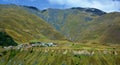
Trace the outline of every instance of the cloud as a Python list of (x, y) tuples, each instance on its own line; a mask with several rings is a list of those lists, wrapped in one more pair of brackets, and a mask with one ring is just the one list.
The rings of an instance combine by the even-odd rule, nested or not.
[[(22, 3), (27, 4), (34, 5), (32, 4), (37, 5), (35, 4), (40, 5), (49, 5), (46, 7), (47, 6), (42, 6), (43, 9), (44, 8), (51, 8), (49, 7), (57, 8), (61, 8), (65, 7), (63, 8), (77, 7), (83, 7), (96, 8), (104, 11), (107, 12), (119, 11), (120, 13), (120, 8), (119, 3), (120, 5), (120, 0), (2, 0), (9, 3), (18, 4), (24, 4)], [(35, 6), (40, 8), (41, 8), (41, 6)]]
[(100, 9), (106, 12), (120, 11), (119, 8), (120, 10), (119, 3), (120, 5), (120, 0), (48, 0), (49, 3), (53, 5), (59, 5), (69, 7), (88, 7)]

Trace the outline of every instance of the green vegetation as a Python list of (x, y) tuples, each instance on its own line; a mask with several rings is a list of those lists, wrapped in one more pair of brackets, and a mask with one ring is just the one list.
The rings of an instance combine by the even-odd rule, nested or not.
[(120, 44), (120, 33), (119, 35), (120, 31), (120, 28), (119, 30), (120, 26), (120, 13), (119, 12), (115, 12), (113, 13), (109, 13), (102, 16), (96, 19), (92, 22), (89, 23), (89, 28), (84, 31), (88, 31), (84, 33), (85, 37), (84, 36), (85, 39), (90, 38), (90, 39), (94, 38), (98, 39), (96, 40), (100, 42), (100, 43), (104, 43), (107, 44), (105, 43), (111, 44), (109, 43), (116, 44)]
[(8, 35), (4, 32), (0, 32), (0, 46), (11, 46), (9, 45), (14, 46), (18, 45), (16, 44), (18, 43), (14, 42), (14, 40)]
[[(6, 55), (2, 55), (4, 56), (0, 57), (0, 61), (1, 65), (10, 65), (8, 64), (15, 65), (13, 64), (18, 65), (90, 65), (88, 64), (93, 65), (118, 65), (120, 64), (119, 60), (120, 62), (120, 51), (117, 51), (118, 54), (116, 55), (112, 53), (111, 54), (105, 54), (100, 50), (94, 50), (95, 52), (96, 53), (92, 55), (80, 54), (73, 54), (73, 51), (78, 51), (83, 49), (74, 49), (66, 48), (68, 49), (62, 48), (41, 48), (35, 47), (37, 48), (33, 48), (26, 50), (14, 50), (8, 51)], [(92, 50), (88, 50), (89, 52)], [(110, 51), (112, 52), (112, 50), (108, 50)], [(31, 51), (32, 49), (32, 53)]]
[[(86, 11), (86, 9), (82, 10), (75, 8), (62, 10), (58, 9), (49, 9), (42, 11), (36, 11), (36, 10), (21, 6), (13, 5), (0, 5), (0, 29), (2, 29), (16, 41), (16, 42), (21, 43), (26, 43), (28, 42), (37, 40), (38, 41), (57, 40), (63, 40), (66, 38), (71, 41), (76, 42), (82, 42), (91, 43), (91, 41), (93, 41), (99, 43), (108, 43), (118, 44), (120, 43), (119, 32), (119, 25), (120, 17), (119, 19), (120, 13), (118, 12), (105, 14), (104, 12), (100, 11), (98, 12), (103, 14), (100, 15), (95, 13), (97, 12), (90, 12)], [(91, 9), (89, 9), (87, 10), (91, 11)], [(44, 22), (47, 21), (48, 23)], [(51, 24), (52, 26), (49, 25)]]
[(120, 25), (119, 26), (120, 21), (120, 14), (119, 12), (107, 13), (103, 12), (103, 11), (92, 8), (79, 8), (79, 7), (67, 9), (51, 9), (51, 8), (41, 11), (37, 11), (33, 9), (27, 8), (28, 7), (24, 8), (29, 12), (35, 14), (40, 17), (44, 19), (44, 20), (50, 24), (57, 30), (62, 34), (68, 39), (74, 42), (74, 41), (78, 42), (82, 42), (87, 41), (88, 43), (92, 41), (97, 41), (97, 43), (103, 43), (107, 44), (105, 43), (119, 44), (120, 42), (120, 34), (119, 36), (120, 30), (119, 31)]
[[(116, 44), (114, 43), (119, 44), (120, 42), (120, 34), (119, 36), (120, 30), (119, 31), (120, 25), (119, 26), (120, 21), (120, 13), (118, 12), (103, 14), (101, 16), (99, 15), (92, 16), (94, 15), (94, 11), (93, 13), (83, 11), (76, 9), (67, 9), (63, 10), (55, 9), (47, 9), (46, 11), (42, 13), (45, 17), (45, 20), (54, 26), (54, 27), (64, 35), (66, 36), (66, 38), (72, 41), (73, 41), (81, 42), (88, 41), (88, 43), (94, 40), (95, 41), (97, 41), (99, 43), (111, 43)], [(58, 26), (61, 29), (59, 30), (57, 29)], [(56, 16), (49, 15), (52, 14)], [(47, 19), (49, 20), (46, 20)]]
[(62, 35), (58, 32), (52, 27), (50, 25), (40, 18), (33, 14), (29, 13), (19, 6), (13, 5), (0, 5), (0, 29), (1, 29), (13, 38), (16, 42), (21, 43), (26, 43), (32, 40), (40, 40), (38, 41), (47, 40), (60, 40), (64, 39), (64, 36)]
[[(91, 12), (90, 8), (81, 10), (81, 8), (74, 8), (62, 10), (58, 9), (48, 9), (43, 11), (39, 11), (37, 8), (31, 7), (12, 5), (0, 5), (0, 65), (119, 65), (120, 63), (120, 13), (118, 12), (105, 14), (104, 12), (96, 10), (95, 12), (93, 8)], [(42, 42), (55, 43), (56, 45), (57, 46), (47, 47), (48, 46), (43, 47), (37, 46), (32, 46), (31, 44), (27, 44), (30, 42)], [(24, 43), (24, 45), (15, 46), (18, 44)], [(9, 46), (7, 47), (2, 48), (4, 47), (3, 46)]]
[[(84, 32), (88, 32), (86, 31), (85, 30), (89, 28), (89, 22), (90, 22), (99, 17), (101, 16), (99, 15), (95, 15), (94, 12), (85, 12), (85, 10), (73, 9), (63, 9), (65, 10), (59, 9), (47, 9), (43, 12), (37, 12), (40, 13), (36, 15), (40, 16), (38, 15), (43, 15), (39, 17), (44, 17), (42, 18), (54, 27), (54, 28), (64, 35), (65, 35), (66, 38), (72, 41), (79, 41), (83, 40), (84, 36), (85, 36), (84, 33)], [(93, 16), (94, 15), (96, 16)]]

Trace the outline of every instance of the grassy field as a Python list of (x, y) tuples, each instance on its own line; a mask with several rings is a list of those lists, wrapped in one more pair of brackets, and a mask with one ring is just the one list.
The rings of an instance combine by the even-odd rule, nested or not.
[[(0, 58), (0, 65), (118, 65), (120, 64), (119, 60), (120, 62), (120, 49), (118, 45), (118, 47), (116, 46), (107, 46), (103, 45), (99, 46), (101, 45), (95, 46), (97, 45), (92, 46), (94, 45), (84, 44), (70, 44), (70, 45), (66, 47), (67, 46), (55, 47), (35, 47), (27, 49), (16, 50), (2, 51), (0, 52), (5, 55), (1, 55)], [(76, 53), (80, 51), (82, 53)], [(83, 53), (81, 51), (87, 51)], [(88, 52), (90, 53), (87, 53)]]

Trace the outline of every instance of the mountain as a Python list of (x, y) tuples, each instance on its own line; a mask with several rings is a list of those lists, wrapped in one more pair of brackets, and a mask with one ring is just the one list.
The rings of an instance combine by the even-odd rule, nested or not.
[(119, 32), (120, 34), (119, 28), (120, 16), (119, 18), (120, 14), (119, 12), (107, 13), (104, 12), (98, 9), (92, 8), (87, 8), (75, 7), (67, 9), (54, 9), (50, 8), (45, 10), (40, 10), (35, 7), (31, 6), (27, 6), (5, 5), (0, 5), (0, 24), (0, 28), (4, 29), (5, 32), (12, 37), (15, 41), (22, 42), (26, 42), (32, 40), (41, 40), (45, 39), (56, 40), (60, 40), (67, 39), (74, 42), (87, 42), (96, 41), (99, 43), (120, 43)]
[(87, 31), (84, 33), (85, 37), (83, 38), (87, 39), (87, 38), (91, 39), (93, 39), (91, 38), (96, 39), (102, 43), (115, 43), (113, 44), (118, 43), (116, 44), (120, 43), (120, 33), (119, 35), (120, 31), (120, 12), (112, 12), (114, 13), (109, 13), (102, 16), (94, 20), (93, 22), (89, 23), (89, 28), (85, 30)]
[(23, 43), (28, 42), (32, 40), (61, 40), (65, 39), (63, 35), (62, 35), (58, 32), (51, 26), (42, 19), (34, 14), (32, 14), (25, 10), (19, 6), (15, 5), (0, 5), (0, 29), (1, 29), (14, 39), (16, 42)]
[(66, 38), (72, 41), (81, 41), (79, 42), (84, 41), (93, 40), (97, 41), (101, 43), (120, 43), (119, 32), (119, 25), (118, 25), (120, 20), (119, 18), (120, 14), (119, 12), (111, 13), (106, 13), (98, 9), (92, 8), (87, 8), (75, 7), (67, 9), (53, 9), (51, 8), (44, 10), (39, 11), (32, 8), (24, 7), (26, 9), (30, 12), (33, 13), (42, 18), (47, 22), (53, 26), (53, 27), (61, 33), (66, 36)]
[(84, 34), (84, 30), (89, 27), (88, 23), (101, 16), (102, 15), (106, 14), (106, 13), (100, 10), (93, 8), (85, 8), (75, 7), (68, 9), (52, 9), (50, 8), (45, 10), (37, 11), (36, 10), (32, 8), (28, 8), (27, 6), (24, 6), (24, 9), (28, 10), (29, 12), (33, 13), (42, 18), (47, 22), (50, 24), (57, 30), (61, 33), (66, 36), (66, 38), (72, 41), (78, 41), (82, 40), (82, 36), (80, 36)]

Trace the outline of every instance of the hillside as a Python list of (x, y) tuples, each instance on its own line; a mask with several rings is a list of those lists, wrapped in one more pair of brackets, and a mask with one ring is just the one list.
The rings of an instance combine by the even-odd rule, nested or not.
[(55, 40), (59, 40), (64, 39), (64, 36), (68, 39), (72, 41), (81, 42), (96, 41), (99, 43), (120, 43), (119, 33), (120, 31), (119, 32), (120, 12), (106, 13), (100, 10), (93, 8), (83, 8), (77, 7), (66, 9), (51, 9), (51, 8), (44, 10), (40, 10), (35, 7), (30, 6), (26, 6), (6, 5), (1, 5), (0, 8), (1, 9), (0, 16), (0, 28), (4, 29), (5, 33), (6, 31), (8, 35), (12, 36), (12, 39), (13, 37), (15, 41), (20, 42), (25, 42), (33, 40), (50, 40), (48, 39)]
[(118, 12), (112, 12), (114, 13), (109, 13), (102, 16), (94, 20), (93, 22), (89, 23), (89, 27), (84, 34), (87, 35), (83, 38), (87, 39), (86, 38), (92, 39), (90, 38), (96, 39), (101, 42), (104, 43), (115, 43), (113, 44), (118, 43), (119, 45), (120, 41), (120, 33), (119, 35), (120, 31), (120, 13)]
[(60, 34), (52, 27), (47, 23), (39, 17), (36, 16), (36, 15), (29, 13), (19, 6), (13, 5), (0, 5), (0, 29), (1, 29), (9, 35), (16, 41), (20, 43), (23, 43), (28, 42), (32, 40), (61, 40), (65, 38)]
[(42, 18), (50, 24), (57, 30), (61, 33), (66, 36), (66, 38), (72, 41), (78, 41), (82, 40), (82, 35), (84, 34), (84, 30), (89, 27), (88, 23), (101, 16), (102, 15), (106, 14), (106, 13), (100, 10), (93, 8), (84, 8), (76, 7), (68, 9), (51, 9), (51, 8), (44, 10), (40, 11), (36, 10), (36, 8), (24, 6), (23, 8), (32, 13), (33, 13)]
[(51, 9), (51, 8), (44, 10), (40, 11), (36, 9), (38, 8), (28, 7), (24, 6), (24, 10), (25, 9), (30, 12), (33, 13), (42, 18), (50, 24), (57, 30), (61, 33), (66, 36), (66, 38), (72, 41), (81, 41), (79, 42), (93, 40), (98, 42), (105, 43), (120, 43), (119, 32), (119, 23), (120, 19), (119, 18), (120, 14), (119, 12), (111, 13), (106, 13), (100, 10), (93, 8), (87, 8), (75, 7), (67, 9)]

